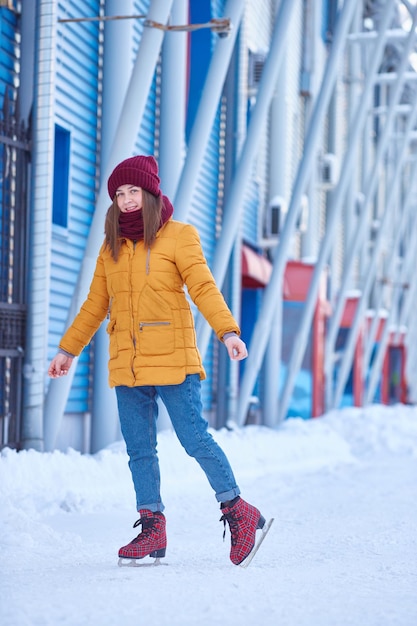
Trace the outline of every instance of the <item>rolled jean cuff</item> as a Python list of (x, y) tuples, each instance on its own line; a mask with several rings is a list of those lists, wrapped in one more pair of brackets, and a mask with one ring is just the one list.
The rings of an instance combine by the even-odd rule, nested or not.
[(140, 505), (137, 505), (137, 511), (144, 510), (144, 509), (149, 510), (154, 513), (157, 512), (162, 512), (165, 508), (162, 502), (157, 503)]
[(218, 502), (223, 503), (221, 502), (226, 502), (233, 499), (241, 493), (239, 488), (235, 486), (235, 488), (228, 490), (228, 491), (216, 494), (216, 498)]

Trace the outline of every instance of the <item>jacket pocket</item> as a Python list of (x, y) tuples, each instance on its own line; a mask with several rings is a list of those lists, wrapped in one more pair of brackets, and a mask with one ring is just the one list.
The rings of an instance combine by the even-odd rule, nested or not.
[(148, 356), (153, 356), (168, 355), (173, 353), (175, 349), (175, 332), (171, 307), (161, 294), (154, 290), (149, 285), (145, 285), (139, 297), (138, 308), (138, 348), (141, 355)]
[(115, 326), (116, 327), (116, 320), (111, 320), (107, 325), (106, 330), (109, 335), (109, 353), (110, 359), (115, 359), (118, 355), (118, 349)]
[(143, 321), (139, 322), (139, 350), (142, 355), (147, 356), (155, 356), (172, 354), (175, 349), (174, 332), (172, 323), (169, 321), (162, 321)]

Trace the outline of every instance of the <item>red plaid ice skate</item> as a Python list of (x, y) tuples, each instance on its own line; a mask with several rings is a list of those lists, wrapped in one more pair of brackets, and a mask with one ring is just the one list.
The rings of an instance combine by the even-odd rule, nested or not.
[[(248, 556), (254, 548), (255, 542), (256, 530), (264, 527), (265, 523), (265, 519), (257, 508), (245, 502), (242, 498), (238, 497), (238, 499), (231, 502), (231, 506), (221, 506), (221, 510), (223, 514), (219, 521), (223, 521), (226, 528), (226, 521), (229, 525), (231, 536), (231, 544), (230, 559), (236, 565), (241, 564)], [(225, 528), (223, 538), (227, 529)]]
[(140, 519), (135, 522), (134, 527), (135, 529), (138, 525), (142, 525), (142, 532), (128, 544), (119, 550), (119, 558), (130, 559), (141, 559), (147, 556), (153, 557), (158, 559), (165, 556), (167, 542), (166, 535), (166, 523), (165, 516), (160, 512), (152, 512), (146, 509), (140, 510)]

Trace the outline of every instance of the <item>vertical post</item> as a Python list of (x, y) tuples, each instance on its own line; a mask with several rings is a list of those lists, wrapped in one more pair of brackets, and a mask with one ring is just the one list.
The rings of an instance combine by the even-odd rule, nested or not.
[[(287, 114), (287, 60), (285, 55), (278, 77), (274, 94), (271, 104), (271, 128), (269, 177), (270, 181), (270, 201), (277, 196), (286, 197), (287, 165), (288, 161), (287, 154), (288, 148), (286, 140), (288, 123)], [(277, 291), (276, 311), (270, 331), (270, 337), (266, 352), (264, 374), (263, 413), (263, 423), (268, 426), (272, 426), (277, 422), (278, 410), (279, 386), (281, 367), (282, 339), (283, 304), (282, 294), (283, 290)], [(273, 257), (276, 250), (274, 249), (271, 253)]]
[[(111, 159), (111, 147), (114, 140), (117, 125), (123, 104), (123, 96), (127, 92), (133, 65), (132, 37), (133, 33), (133, 20), (115, 20), (105, 22), (104, 31), (103, 80), (102, 127), (101, 138), (101, 163), (108, 163)], [(94, 337), (94, 359), (91, 428), (91, 450), (93, 454), (115, 440), (118, 431), (118, 420), (117, 403), (114, 389), (110, 389), (108, 385), (108, 339), (105, 320)], [(131, 9), (131, 0), (106, 0), (106, 15), (128, 15)], [(100, 184), (105, 185), (107, 180), (101, 179)]]
[[(162, 48), (161, 103), (160, 141), (158, 162), (160, 176), (164, 193), (171, 198), (174, 196), (183, 165), (185, 153), (185, 132), (187, 76), (187, 39), (189, 35), (184, 32), (166, 32)], [(174, 0), (171, 13), (171, 24), (184, 24), (188, 22), (188, 10), (189, 0)]]

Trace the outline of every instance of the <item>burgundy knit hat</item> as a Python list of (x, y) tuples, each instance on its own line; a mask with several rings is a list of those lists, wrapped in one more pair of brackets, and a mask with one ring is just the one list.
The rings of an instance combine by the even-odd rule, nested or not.
[(108, 194), (113, 201), (117, 189), (122, 185), (127, 184), (136, 185), (158, 197), (161, 193), (159, 187), (160, 179), (158, 175), (158, 164), (153, 156), (134, 156), (123, 161), (116, 166), (113, 171), (108, 180)]

